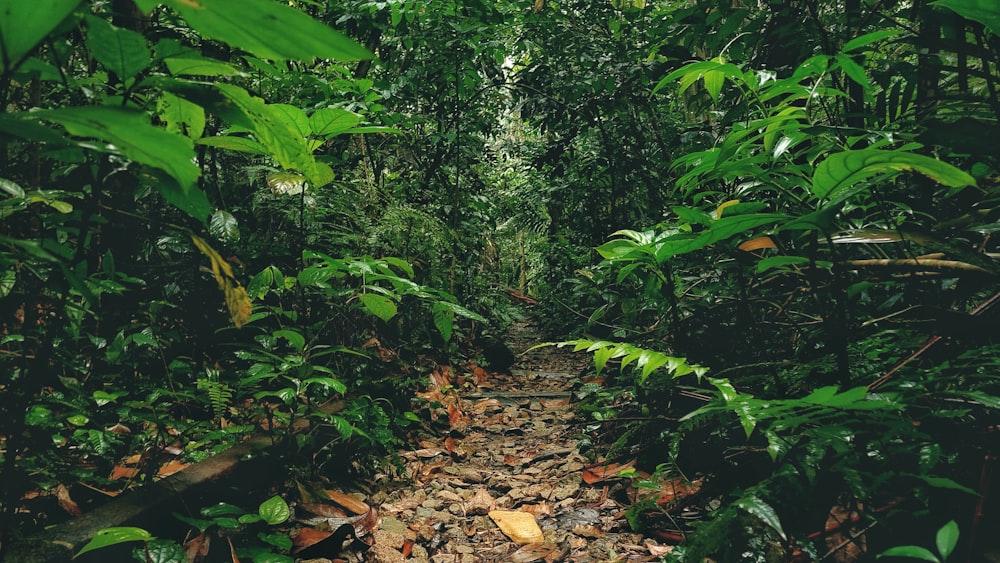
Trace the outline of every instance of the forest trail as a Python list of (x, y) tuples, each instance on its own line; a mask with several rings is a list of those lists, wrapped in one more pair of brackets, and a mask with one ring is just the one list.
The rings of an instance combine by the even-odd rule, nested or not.
[(625, 491), (624, 484), (580, 453), (577, 436), (584, 431), (579, 414), (574, 413), (572, 388), (591, 357), (553, 346), (525, 352), (544, 339), (536, 322), (529, 318), (513, 325), (505, 341), (518, 356), (508, 375), (474, 369), (470, 375), (438, 371), (431, 376), (432, 386), (423, 396), (442, 405), (431, 412), (437, 434), (426, 434), (409, 450), (399, 452), (405, 463), (405, 477), (383, 478), (382, 489), (366, 500), (378, 509), (382, 520), (366, 559), (375, 562), (416, 561), (470, 563), (551, 561), (594, 562), (657, 560), (667, 549), (631, 532), (623, 513), (628, 506), (616, 498)]

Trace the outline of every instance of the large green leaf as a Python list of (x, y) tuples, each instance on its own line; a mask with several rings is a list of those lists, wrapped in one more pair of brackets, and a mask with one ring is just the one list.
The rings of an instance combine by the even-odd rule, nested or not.
[(27, 54), (36, 46), (71, 13), (80, 4), (80, 0), (0, 0), (0, 60), (4, 74), (13, 71)]
[(77, 557), (92, 550), (131, 541), (149, 541), (153, 539), (152, 535), (144, 529), (133, 527), (112, 527), (99, 530), (94, 536), (73, 558)]
[(819, 164), (813, 176), (812, 189), (815, 196), (819, 198), (831, 197), (838, 191), (852, 186), (874, 175), (907, 171), (918, 172), (944, 185), (956, 188), (976, 185), (975, 180), (972, 176), (951, 165), (933, 158), (908, 152), (871, 149), (846, 151), (832, 155)]
[(331, 137), (349, 130), (357, 125), (361, 120), (360, 116), (350, 111), (338, 108), (321, 108), (313, 113), (309, 118), (312, 131), (314, 134), (326, 137)]
[[(184, 193), (193, 189), (201, 172), (194, 162), (193, 142), (187, 137), (171, 133), (161, 128), (153, 126), (146, 114), (124, 108), (96, 107), (76, 107), (37, 111), (28, 115), (57, 123), (65, 128), (71, 135), (99, 140), (108, 144), (101, 149), (108, 152), (120, 154), (133, 161), (162, 170), (175, 180)], [(86, 143), (85, 148), (93, 148), (93, 143)]]
[(146, 68), (151, 63), (151, 54), (144, 36), (131, 30), (114, 27), (112, 24), (103, 19), (88, 15), (86, 19), (87, 29), (87, 44), (91, 53), (104, 67), (113, 72), (123, 81), (134, 78), (135, 74)]
[(745, 511), (776, 531), (782, 539), (786, 539), (786, 535), (783, 529), (779, 518), (773, 508), (768, 504), (759, 498), (753, 495), (749, 495), (742, 498), (735, 503), (737, 507)]
[(364, 307), (369, 313), (374, 315), (385, 321), (391, 320), (397, 314), (397, 308), (395, 303), (389, 298), (383, 295), (372, 293), (365, 293), (360, 295), (360, 299)]
[(945, 7), (954, 11), (967, 19), (973, 20), (982, 23), (995, 34), (1000, 35), (1000, 4), (995, 0), (939, 0), (930, 4), (932, 5)]
[(343, 61), (369, 60), (373, 56), (359, 44), (324, 24), (282, 2), (271, 0), (137, 0), (136, 4), (149, 13), (157, 4), (165, 4), (180, 13), (191, 27), (207, 38), (219, 40), (263, 58), (272, 59), (295, 59), (308, 60), (315, 57)]
[(289, 121), (289, 106), (267, 104), (260, 98), (252, 96), (245, 90), (237, 86), (226, 84), (217, 84), (216, 88), (231, 102), (231, 108), (220, 107), (216, 109), (223, 113), (222, 118), (251, 130), (256, 138), (267, 150), (269, 155), (283, 167), (303, 172), (315, 187), (323, 185), (331, 180), (322, 168), (318, 166), (312, 154), (308, 142), (299, 129), (302, 124)]

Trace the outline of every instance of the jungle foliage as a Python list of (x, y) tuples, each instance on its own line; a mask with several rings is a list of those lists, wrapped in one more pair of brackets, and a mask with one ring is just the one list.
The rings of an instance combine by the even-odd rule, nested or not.
[(484, 325), (497, 329), (517, 314), (503, 294), (513, 289), (540, 299), (555, 332), (575, 331), (570, 346), (595, 354), (597, 378), (580, 386), (581, 407), (590, 420), (580, 438), (594, 455), (637, 459), (653, 480), (699, 483), (698, 492), (669, 502), (639, 501), (628, 516), (636, 529), (683, 541), (670, 557), (679, 561), (857, 560), (905, 543), (923, 548), (940, 528), (948, 552), (972, 557), (993, 547), (990, 482), (997, 447), (993, 423), (1000, 404), (996, 327), (1000, 112), (1000, 12), (989, 0), (698, 0), (308, 1), (0, 0), (0, 374), (1, 528), (38, 526), (53, 512), (19, 510), (28, 493), (52, 497), (68, 482), (115, 489), (111, 476), (122, 456), (144, 451), (136, 479), (153, 479), (171, 451), (196, 460), (251, 432), (288, 429), (304, 418), (329, 429), (292, 440), (318, 451), (313, 470), (339, 465), (337, 451), (385, 453), (411, 420), (409, 397), (431, 365), (482, 343)]

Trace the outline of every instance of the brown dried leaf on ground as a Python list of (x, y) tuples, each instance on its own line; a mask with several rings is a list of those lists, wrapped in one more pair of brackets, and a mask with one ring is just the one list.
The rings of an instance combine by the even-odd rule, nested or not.
[(496, 510), (496, 501), (485, 488), (479, 487), (466, 502), (466, 513), (469, 515), (486, 515), (491, 511)]
[(157, 472), (157, 476), (160, 478), (164, 478), (174, 474), (188, 467), (191, 464), (184, 463), (176, 459), (173, 459), (162, 465), (160, 467)]
[(567, 397), (561, 398), (540, 399), (539, 402), (543, 407), (547, 409), (564, 407), (569, 405), (570, 399)]
[(484, 414), (487, 412), (491, 412), (502, 408), (500, 401), (494, 398), (489, 398), (480, 400), (473, 404), (471, 411), (476, 414)]
[(862, 515), (860, 511), (865, 508), (858, 503), (850, 503), (850, 507), (839, 504), (832, 507), (826, 520), (825, 529), (829, 533), (825, 541), (828, 551), (833, 553), (829, 559), (835, 563), (853, 563), (862, 558), (867, 551), (867, 539), (861, 528)]
[(348, 518), (348, 513), (339, 507), (325, 503), (300, 503), (299, 508), (314, 515), (329, 518), (344, 519)]
[(59, 506), (65, 511), (72, 516), (78, 516), (83, 513), (75, 501), (72, 500), (68, 489), (64, 484), (59, 484), (56, 488), (56, 495)]
[(352, 495), (333, 490), (325, 490), (326, 493), (330, 500), (354, 514), (358, 515), (367, 513), (370, 509), (369, 505)]
[(634, 460), (624, 464), (617, 464), (615, 463), (595, 465), (584, 469), (582, 473), (583, 481), (588, 484), (594, 484), (604, 480), (621, 478), (621, 473), (635, 469), (635, 462)]
[(554, 553), (558, 551), (558, 548), (550, 544), (544, 543), (526, 544), (510, 555), (510, 561), (513, 563), (530, 563), (538, 561), (543, 561)]

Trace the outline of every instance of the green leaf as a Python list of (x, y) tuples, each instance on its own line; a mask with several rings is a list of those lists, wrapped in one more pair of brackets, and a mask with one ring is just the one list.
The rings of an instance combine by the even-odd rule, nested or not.
[(335, 108), (321, 108), (313, 113), (309, 118), (312, 131), (315, 135), (326, 137), (331, 137), (346, 132), (360, 123), (361, 117), (354, 113), (343, 109)]
[(309, 60), (313, 58), (331, 59), (343, 62), (371, 59), (372, 55), (359, 44), (306, 14), (283, 3), (270, 0), (137, 0), (137, 4), (148, 13), (159, 3), (165, 4), (181, 14), (189, 25), (205, 37), (222, 41), (266, 59), (288, 59)]
[(230, 76), (241, 75), (242, 73), (232, 66), (214, 59), (199, 57), (174, 57), (163, 59), (171, 75), (178, 76), (186, 75), (191, 76)]
[(150, 64), (152, 57), (144, 36), (132, 30), (117, 28), (110, 23), (103, 19), (88, 15), (86, 19), (87, 31), (87, 44), (93, 56), (106, 68), (117, 75), (123, 82), (134, 78), (136, 74), (143, 70)]
[(16, 183), (6, 179), (0, 178), (0, 190), (1, 190), (14, 198), (25, 198), (25, 192), (23, 188)]
[(0, 0), (0, 62), (4, 73), (12, 73), (29, 52), (42, 41), (79, 5), (81, 0)]
[(787, 540), (785, 533), (783, 530), (780, 520), (772, 507), (761, 499), (753, 495), (749, 495), (738, 500), (735, 505), (749, 514), (757, 518), (762, 522), (776, 531), (782, 539)]
[(397, 308), (395, 303), (389, 298), (383, 295), (371, 293), (362, 293), (359, 297), (364, 307), (369, 313), (374, 315), (385, 321), (391, 320), (397, 314)]
[(157, 113), (162, 121), (166, 124), (166, 130), (171, 133), (185, 135), (193, 139), (198, 139), (203, 135), (206, 121), (204, 108), (185, 99), (168, 92), (162, 92), (157, 102)]
[(450, 341), (453, 332), (455, 315), (454, 311), (447, 307), (444, 303), (439, 302), (432, 305), (433, 322), (446, 343)]
[(952, 10), (965, 18), (976, 21), (983, 24), (995, 34), (1000, 35), (1000, 7), (995, 0), (939, 0), (931, 3), (934, 6), (941, 6)]
[(852, 186), (876, 174), (910, 171), (918, 172), (946, 186), (956, 188), (976, 185), (975, 179), (970, 175), (951, 165), (933, 158), (908, 152), (868, 149), (864, 150), (849, 151), (833, 154), (819, 164), (813, 176), (812, 187), (813, 194), (819, 198), (831, 197), (838, 191)]
[(955, 521), (951, 520), (939, 529), (936, 536), (936, 545), (942, 560), (947, 560), (956, 547), (959, 537), (959, 527)]
[(217, 136), (201, 138), (196, 141), (196, 144), (219, 148), (232, 151), (260, 155), (267, 155), (268, 151), (262, 144), (250, 138), (226, 135)]
[(903, 31), (899, 29), (886, 29), (859, 36), (847, 42), (842, 48), (842, 52), (845, 53), (861, 48), (882, 40), (900, 35)]
[(219, 210), (212, 214), (209, 224), (209, 231), (211, 235), (220, 240), (227, 243), (238, 241), (240, 237), (239, 225), (237, 219), (229, 211)]
[(283, 338), (288, 341), (291, 346), (298, 351), (302, 351), (306, 343), (305, 338), (303, 335), (296, 331), (287, 329), (273, 331), (272, 336), (275, 338)]
[(95, 535), (74, 557), (75, 558), (92, 550), (132, 541), (150, 541), (154, 539), (152, 535), (144, 529), (133, 527), (110, 527), (98, 531)]
[(897, 546), (889, 549), (879, 554), (877, 558), (888, 557), (904, 557), (937, 563), (941, 562), (935, 555), (925, 548), (917, 546)]
[(144, 548), (136, 548), (132, 553), (134, 559), (138, 561), (144, 561), (147, 563), (186, 563), (187, 559), (186, 553), (183, 547), (174, 541), (163, 539), (154, 539)]
[(860, 85), (866, 90), (871, 90), (871, 85), (869, 81), (864, 68), (847, 55), (839, 54), (835, 56), (841, 68), (849, 78)]
[(318, 167), (306, 138), (302, 134), (294, 123), (288, 120), (287, 106), (266, 104), (262, 99), (252, 96), (245, 90), (237, 86), (219, 83), (215, 86), (232, 104), (237, 113), (230, 111), (221, 117), (251, 130), (256, 138), (267, 150), (269, 155), (285, 168), (297, 170), (306, 175), (314, 186), (318, 187), (328, 183), (328, 176)]
[[(146, 114), (124, 108), (94, 107), (75, 107), (36, 111), (27, 115), (61, 124), (71, 135), (97, 139), (109, 144), (102, 148), (108, 152), (119, 153), (131, 160), (162, 170), (175, 180), (185, 194), (195, 188), (200, 171), (196, 164), (192, 141), (186, 137), (168, 132), (162, 128), (153, 126)], [(92, 147), (92, 143), (80, 145), (86, 148)]]
[(211, 506), (203, 507), (200, 511), (201, 515), (206, 517), (213, 518), (221, 516), (240, 515), (247, 513), (241, 508), (232, 504), (221, 502)]

